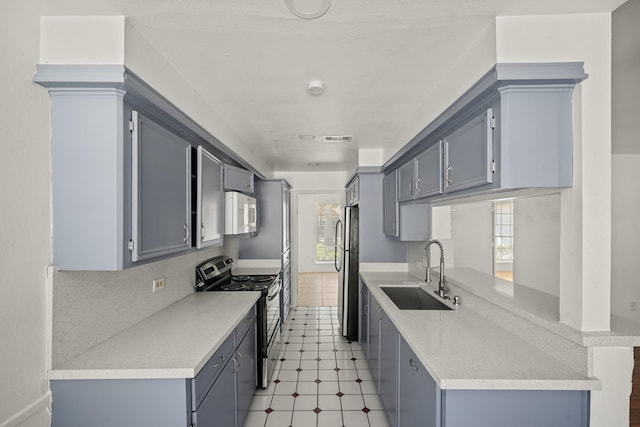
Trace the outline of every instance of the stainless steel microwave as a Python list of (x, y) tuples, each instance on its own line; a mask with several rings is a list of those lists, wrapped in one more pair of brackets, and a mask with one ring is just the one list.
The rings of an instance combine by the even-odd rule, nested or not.
[(237, 192), (231, 191), (225, 193), (225, 235), (240, 235), (257, 232), (257, 200), (253, 197)]

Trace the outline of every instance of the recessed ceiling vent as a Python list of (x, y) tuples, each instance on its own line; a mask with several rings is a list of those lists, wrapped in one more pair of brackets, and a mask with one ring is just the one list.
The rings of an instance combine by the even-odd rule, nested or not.
[(353, 137), (350, 135), (339, 135), (335, 136), (323, 136), (323, 142), (330, 143), (349, 143), (352, 141)]

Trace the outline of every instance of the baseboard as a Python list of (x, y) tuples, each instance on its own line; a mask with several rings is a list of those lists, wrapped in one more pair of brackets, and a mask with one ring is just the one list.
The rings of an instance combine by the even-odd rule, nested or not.
[(18, 412), (6, 420), (0, 423), (0, 427), (18, 427), (23, 425), (26, 420), (43, 410), (46, 410), (50, 415), (51, 397), (51, 393), (49, 390), (47, 393)]

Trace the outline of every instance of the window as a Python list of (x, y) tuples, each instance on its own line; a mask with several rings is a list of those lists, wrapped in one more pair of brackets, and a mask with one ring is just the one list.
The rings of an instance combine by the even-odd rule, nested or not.
[(494, 202), (494, 271), (496, 276), (513, 281), (513, 252), (514, 236), (513, 227), (514, 223), (513, 218), (513, 214), (514, 210), (513, 201), (501, 201), (499, 202)]
[(337, 221), (340, 219), (340, 203), (316, 203), (316, 238), (315, 242), (316, 248), (316, 263), (323, 263), (334, 262), (335, 254), (335, 230)]

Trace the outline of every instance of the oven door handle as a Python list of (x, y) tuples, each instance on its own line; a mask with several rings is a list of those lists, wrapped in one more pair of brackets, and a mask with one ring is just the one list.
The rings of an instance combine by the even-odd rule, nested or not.
[(279, 278), (276, 279), (277, 283), (277, 284), (273, 286), (271, 290), (269, 292), (267, 299), (269, 301), (271, 301), (277, 297), (281, 289), (281, 282)]

